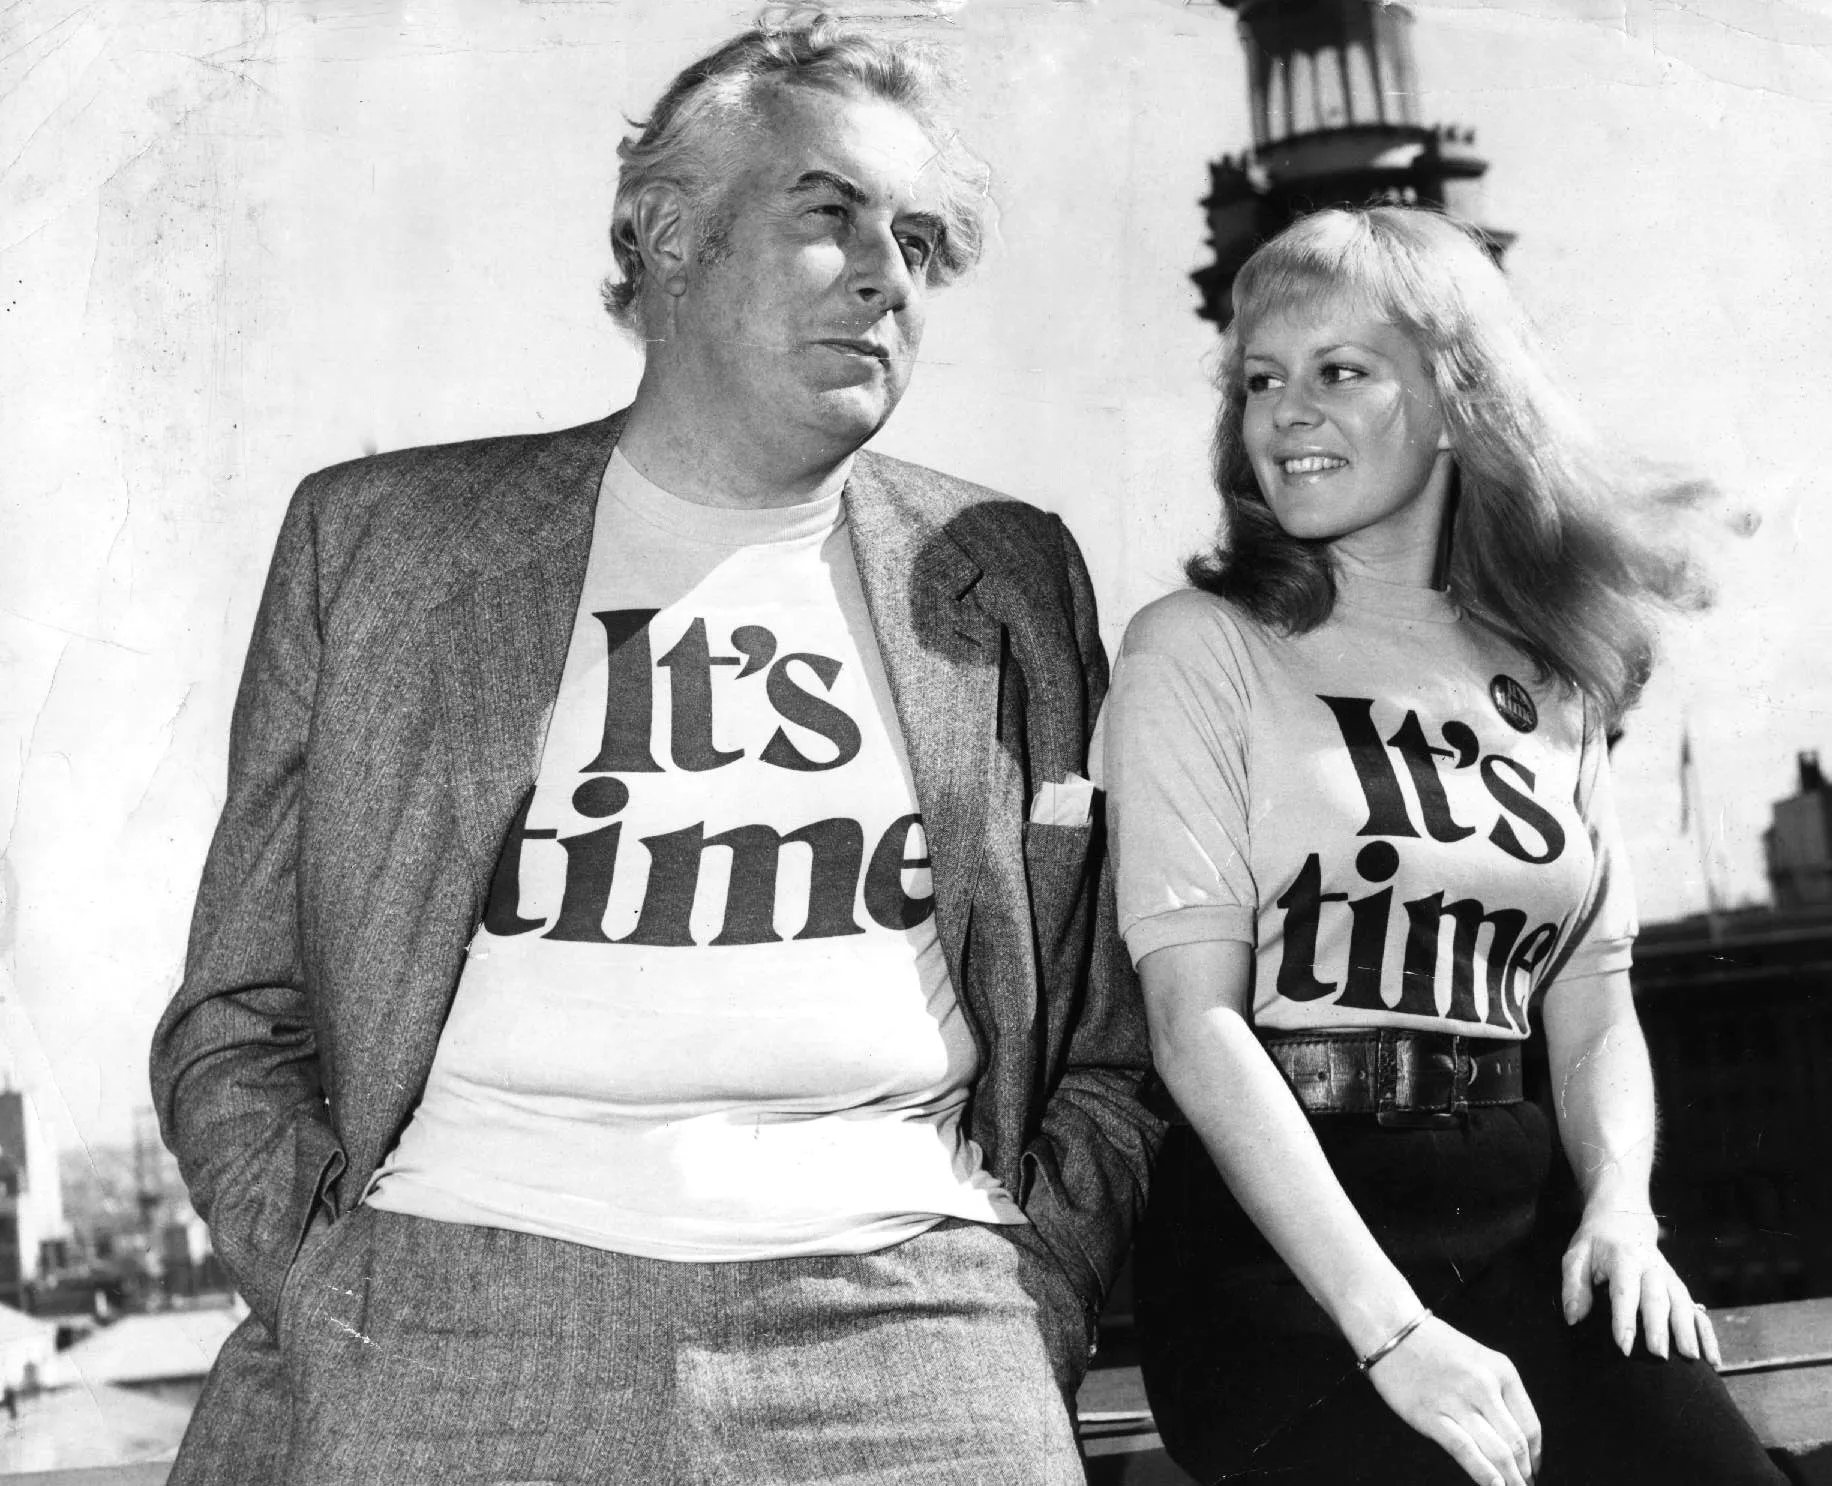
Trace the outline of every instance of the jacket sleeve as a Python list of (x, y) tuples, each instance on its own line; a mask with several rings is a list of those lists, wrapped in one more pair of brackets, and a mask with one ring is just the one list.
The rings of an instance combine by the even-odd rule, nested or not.
[[(1141, 1088), (1151, 1065), (1147, 1029), (1138, 982), (1117, 930), (1112, 863), (1097, 815), (1084, 871), (1095, 896), (1085, 968), (1058, 1075), (1044, 1107), (1040, 1134), (1028, 1144), (1023, 1157), (1026, 1212), (1076, 1282), (1091, 1310), (1096, 1309), (1129, 1250), (1133, 1227), (1145, 1204), (1150, 1167), (1165, 1127), (1141, 1102)], [(1084, 752), (1106, 690), (1108, 671), (1091, 583), (1075, 540), (1059, 526), (1073, 612), (1075, 638), (1086, 689)]]
[(154, 1032), (151, 1081), (164, 1138), (176, 1155), (195, 1206), (208, 1225), (217, 1254), (256, 1316), (273, 1327), (281, 1284), (311, 1219), (317, 1196), (340, 1172), (344, 1160), (324, 1101), (298, 917), (297, 886), (300, 816), (311, 716), (321, 653), (319, 555), (314, 504), (323, 476), (302, 483), (282, 525), (234, 707), (225, 805), (207, 857), (190, 932), (184, 979)]

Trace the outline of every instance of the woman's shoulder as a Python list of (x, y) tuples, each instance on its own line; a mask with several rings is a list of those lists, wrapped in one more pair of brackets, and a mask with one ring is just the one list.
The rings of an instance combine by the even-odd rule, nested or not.
[(1200, 664), (1222, 659), (1241, 660), (1247, 651), (1265, 644), (1268, 632), (1262, 624), (1237, 603), (1195, 588), (1185, 588), (1166, 595), (1142, 607), (1128, 623), (1120, 650), (1121, 658), (1155, 656), (1169, 660)]

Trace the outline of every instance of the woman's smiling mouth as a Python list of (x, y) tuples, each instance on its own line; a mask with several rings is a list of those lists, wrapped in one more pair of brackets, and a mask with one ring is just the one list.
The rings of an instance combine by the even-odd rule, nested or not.
[(1339, 457), (1323, 455), (1308, 455), (1278, 460), (1279, 469), (1288, 477), (1326, 473), (1347, 466), (1348, 461)]

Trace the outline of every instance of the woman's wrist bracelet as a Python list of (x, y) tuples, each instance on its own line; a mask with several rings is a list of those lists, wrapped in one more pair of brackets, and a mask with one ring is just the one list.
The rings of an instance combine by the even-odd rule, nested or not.
[(1364, 1374), (1405, 1342), (1421, 1324), (1432, 1316), (1431, 1310), (1427, 1307), (1375, 1349), (1357, 1363), (1358, 1370)]

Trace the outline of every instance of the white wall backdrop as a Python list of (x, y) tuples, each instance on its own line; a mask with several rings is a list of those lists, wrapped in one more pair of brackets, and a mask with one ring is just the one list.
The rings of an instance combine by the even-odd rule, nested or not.
[[(0, 1065), (33, 1092), (62, 1140), (119, 1140), (145, 1094), (145, 1042), (178, 974), (191, 895), (221, 793), (229, 705), (274, 530), (299, 476), (369, 449), (583, 422), (621, 403), (639, 363), (596, 306), (618, 138), (681, 64), (749, 21), (753, 7), (705, 0), (283, 4), (278, 0), (15, 0), (0, 22)], [(1473, 125), (1490, 161), (1489, 218), (1521, 234), (1509, 267), (1588, 407), (1612, 435), (1717, 476), (1765, 517), (1754, 540), (1723, 543), (1721, 608), (1674, 630), (1666, 663), (1617, 758), (1647, 915), (1691, 911), (1704, 900), (1699, 847), (1679, 832), (1677, 740), (1688, 722), (1712, 814), (1714, 874), (1732, 896), (1762, 893), (1759, 833), (1801, 747), (1832, 746), (1832, 549), (1825, 503), (1831, 455), (1832, 279), (1821, 267), (1832, 208), (1832, 12), (1817, 0), (1417, 0), (1422, 118)], [(948, 0), (923, 28), (954, 46), (967, 87), (961, 129), (995, 170), (1000, 232), (985, 267), (937, 303), (914, 387), (879, 444), (1059, 510), (1088, 550), (1111, 643), (1138, 605), (1167, 588), (1214, 520), (1204, 469), (1212, 330), (1194, 315), (1207, 161), (1246, 142), (1244, 75), (1232, 15), (1203, 0)]]

